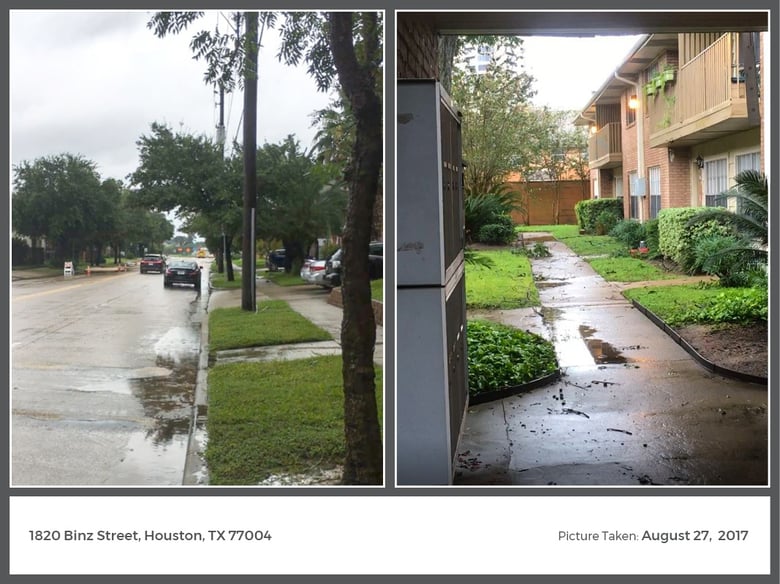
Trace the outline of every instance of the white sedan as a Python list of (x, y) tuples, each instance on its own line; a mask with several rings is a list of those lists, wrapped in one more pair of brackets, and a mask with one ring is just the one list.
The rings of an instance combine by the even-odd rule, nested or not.
[(306, 260), (301, 269), (300, 276), (307, 283), (326, 287), (324, 283), (325, 268), (326, 260)]

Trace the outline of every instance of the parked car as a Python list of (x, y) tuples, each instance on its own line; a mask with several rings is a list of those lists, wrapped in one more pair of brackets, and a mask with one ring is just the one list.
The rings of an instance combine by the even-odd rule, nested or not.
[(281, 248), (269, 252), (266, 257), (266, 266), (269, 271), (277, 271), (284, 268), (285, 256), (285, 249)]
[(152, 271), (160, 273), (163, 273), (165, 268), (165, 257), (160, 254), (145, 254), (139, 264), (140, 273), (146, 273)]
[(324, 283), (324, 279), (326, 267), (326, 260), (306, 260), (301, 269), (300, 275), (302, 279), (308, 283), (325, 287), (327, 287)]
[(190, 260), (177, 260), (170, 263), (164, 273), (164, 287), (171, 287), (175, 284), (190, 284), (194, 286), (195, 290), (200, 290), (201, 286), (201, 267), (196, 261)]
[[(337, 287), (341, 285), (341, 279), (342, 257), (343, 251), (340, 247), (326, 262), (326, 271), (323, 282), (327, 287)], [(369, 243), (369, 277), (371, 280), (383, 278), (383, 242), (374, 241)]]

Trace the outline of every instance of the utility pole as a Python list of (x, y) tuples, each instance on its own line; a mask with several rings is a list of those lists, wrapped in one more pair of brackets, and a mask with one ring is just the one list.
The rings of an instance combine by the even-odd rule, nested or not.
[[(224, 87), (220, 81), (219, 88), (219, 123), (216, 129), (216, 136), (217, 142), (220, 147), (221, 155), (224, 162), (224, 148), (226, 136), (226, 131), (224, 123)], [(222, 227), (222, 253), (223, 269), (227, 275), (231, 260), (228, 256), (228, 252), (226, 244), (224, 225)]]
[(257, 190), (256, 157), (257, 99), (258, 12), (246, 12), (246, 20), (244, 90), (244, 123), (243, 131), (244, 145), (243, 233), (242, 262), (242, 310), (256, 311), (256, 296), (255, 221)]

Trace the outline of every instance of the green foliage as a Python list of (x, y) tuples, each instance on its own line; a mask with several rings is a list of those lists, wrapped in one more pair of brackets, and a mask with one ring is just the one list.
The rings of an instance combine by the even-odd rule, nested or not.
[(659, 250), (661, 254), (677, 263), (683, 270), (694, 273), (696, 243), (701, 239), (713, 235), (729, 236), (730, 229), (714, 220), (699, 220), (692, 222), (690, 221), (700, 213), (705, 212), (702, 208), (688, 208), (678, 208), (662, 209), (658, 214), (659, 238)]
[[(256, 485), (271, 475), (312, 474), (342, 466), (345, 454), (344, 425), (344, 396), (342, 388), (342, 360), (340, 356), (324, 356), (303, 360), (218, 364), (209, 371), (209, 412), (207, 424), (208, 439), (205, 456), (209, 469), (209, 482), (213, 485)], [(382, 412), (382, 370), (377, 368), (375, 379), (377, 409)]]
[(257, 302), (257, 312), (253, 313), (245, 311), (240, 308), (220, 308), (209, 313), (209, 351), (215, 351), (247, 347), (275, 345), (312, 341), (331, 340), (331, 334), (313, 324), (298, 313), (292, 310), (286, 302), (277, 300)]
[(555, 372), (558, 366), (553, 345), (535, 334), (503, 325), (481, 320), (470, 320), (467, 324), (468, 371), (469, 393), (473, 395), (530, 382)]
[(511, 242), (515, 239), (515, 235), (514, 226), (511, 219), (508, 215), (502, 215), (493, 218), (497, 223), (490, 223), (482, 226), (479, 230), (477, 240), (482, 243), (494, 245), (505, 245)]
[(662, 319), (671, 326), (677, 327), (689, 324), (747, 323), (766, 320), (768, 316), (768, 289), (763, 287), (747, 288), (726, 288), (716, 285), (683, 285), (677, 286), (646, 287), (626, 290), (624, 295), (644, 306)]
[(737, 287), (750, 286), (765, 279), (765, 272), (760, 265), (756, 264), (748, 250), (750, 249), (750, 243), (732, 235), (709, 235), (698, 240), (694, 252), (694, 257), (691, 269), (697, 272), (701, 272), (718, 277), (721, 285), (727, 287)]
[(538, 258), (549, 257), (552, 255), (550, 251), (546, 245), (542, 242), (535, 242), (531, 248), (525, 248), (525, 251), (528, 256), (532, 258)]
[[(734, 234), (735, 239), (730, 246), (714, 246), (711, 250), (715, 257), (701, 259), (702, 266), (706, 261), (709, 269), (716, 269), (726, 274), (725, 282), (737, 284), (750, 278), (751, 273), (760, 272), (766, 267), (768, 259), (768, 184), (765, 174), (751, 170), (739, 173), (735, 178), (736, 186), (720, 194), (715, 200), (721, 204), (728, 200), (734, 200), (738, 211), (734, 212), (721, 208), (706, 208), (689, 220), (688, 227), (695, 229), (700, 225), (713, 222)], [(720, 267), (714, 268), (717, 263)], [(734, 273), (734, 278), (729, 276)]]
[(605, 210), (600, 211), (596, 217), (595, 224), (595, 235), (605, 235), (611, 231), (620, 219), (612, 210)]
[(258, 185), (258, 230), (263, 238), (283, 240), (286, 251), (285, 263), (291, 265), (302, 262), (305, 250), (322, 234), (340, 233), (345, 217), (347, 194), (339, 179), (339, 168), (327, 165), (318, 164), (311, 155), (303, 152), (293, 136), (289, 136), (279, 144), (265, 144), (257, 153)]
[(609, 235), (622, 243), (629, 248), (639, 248), (639, 242), (646, 239), (646, 231), (645, 224), (633, 219), (619, 221), (609, 232)]
[[(577, 217), (579, 228), (590, 234), (595, 234), (604, 235), (608, 230), (598, 234), (599, 224), (603, 230), (610, 224), (613, 226), (619, 221), (623, 219), (623, 208), (621, 199), (611, 198), (601, 198), (599, 199), (591, 199), (580, 201), (575, 205), (575, 213)], [(614, 224), (611, 218), (607, 218), (605, 212), (614, 217)]]
[(533, 154), (533, 147), (527, 138), (534, 133), (535, 116), (527, 105), (532, 95), (532, 78), (526, 73), (504, 63), (494, 63), (485, 74), (471, 73), (467, 68), (457, 67), (452, 71), (452, 85), (450, 94), (457, 108), (462, 114), (462, 144), (463, 158), (468, 161), (464, 176), (466, 189), (475, 193), (488, 193), (504, 183), (505, 177), (511, 172), (527, 166)]
[(383, 296), (384, 288), (383, 279), (378, 279), (374, 280), (371, 280), (371, 299), (381, 302), (383, 301)]
[(504, 224), (514, 227), (510, 217), (512, 211), (519, 208), (516, 195), (504, 189), (500, 188), (483, 194), (467, 192), (464, 201), (465, 231), (467, 242), (482, 241), (479, 234), (482, 227), (486, 225), (497, 224)]
[[(468, 308), (495, 308), (508, 309), (539, 305), (538, 293), (535, 287), (529, 259), (523, 255), (513, 253), (507, 250), (496, 251), (483, 251), (475, 253), (478, 260), (466, 263), (466, 299)], [(482, 266), (480, 258), (487, 258), (490, 263), (488, 267)]]

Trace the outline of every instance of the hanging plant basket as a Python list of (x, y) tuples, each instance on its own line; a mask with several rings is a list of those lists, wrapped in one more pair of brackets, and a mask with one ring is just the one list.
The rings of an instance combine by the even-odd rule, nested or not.
[(665, 81), (663, 77), (664, 76), (659, 75), (658, 76), (654, 78), (654, 84), (656, 88), (660, 89), (664, 87)]
[(664, 81), (668, 82), (673, 81), (675, 77), (675, 73), (673, 69), (665, 69), (663, 73), (663, 77)]
[(646, 95), (651, 96), (655, 94), (656, 90), (655, 86), (653, 83), (649, 83), (645, 85), (645, 91)]

